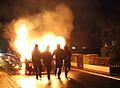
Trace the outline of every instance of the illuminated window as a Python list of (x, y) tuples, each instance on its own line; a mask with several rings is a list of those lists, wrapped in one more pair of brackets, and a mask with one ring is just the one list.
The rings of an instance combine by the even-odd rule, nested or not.
[(71, 48), (74, 50), (77, 48), (75, 46)]

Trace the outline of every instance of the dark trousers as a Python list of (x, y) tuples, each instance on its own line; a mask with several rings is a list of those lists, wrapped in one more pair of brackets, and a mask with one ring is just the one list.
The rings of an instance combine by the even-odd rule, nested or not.
[(59, 69), (58, 72), (58, 78), (60, 78), (61, 72), (61, 67), (55, 67), (55, 76), (57, 72), (57, 69)]
[(34, 66), (35, 73), (36, 75), (36, 79), (38, 79), (38, 74), (40, 78), (42, 78), (41, 73), (42, 70), (41, 67)]
[(67, 75), (70, 69), (70, 67), (65, 66), (65, 76), (67, 79)]
[(50, 78), (51, 67), (47, 67), (47, 76), (49, 80)]

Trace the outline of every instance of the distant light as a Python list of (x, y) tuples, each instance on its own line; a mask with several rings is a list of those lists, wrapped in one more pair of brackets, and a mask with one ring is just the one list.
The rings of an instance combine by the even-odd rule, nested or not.
[(83, 46), (83, 49), (86, 49), (86, 46)]
[(9, 64), (12, 64), (12, 62), (9, 62)]
[(77, 48), (75, 46), (71, 48), (74, 50)]
[(113, 47), (114, 45), (115, 47), (115, 41), (111, 41)]
[(104, 46), (107, 47), (107, 46), (106, 42)]
[(1, 52), (0, 54), (0, 57), (4, 56)]

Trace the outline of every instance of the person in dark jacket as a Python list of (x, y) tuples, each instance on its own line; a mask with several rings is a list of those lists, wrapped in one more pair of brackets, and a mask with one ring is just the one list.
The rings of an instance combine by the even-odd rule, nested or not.
[(47, 46), (47, 48), (42, 54), (43, 62), (45, 66), (47, 69), (47, 74), (49, 80), (50, 78), (50, 74), (52, 66), (52, 55), (50, 51), (49, 50), (49, 46)]
[(71, 65), (71, 57), (72, 53), (71, 55), (71, 50), (69, 50), (67, 44), (64, 48), (64, 62), (65, 72), (65, 76), (67, 79), (67, 75), (70, 69)]
[(32, 52), (32, 61), (34, 68), (36, 76), (36, 79), (38, 79), (38, 74), (40, 78), (42, 78), (41, 73), (42, 69), (41, 58), (41, 53), (38, 48), (38, 45), (36, 43), (34, 49)]
[(60, 43), (59, 45), (58, 43), (57, 48), (53, 53), (53, 57), (55, 54), (55, 63), (56, 61), (55, 70), (55, 75), (56, 77), (57, 69), (59, 69), (58, 74), (58, 78), (60, 79), (61, 72), (61, 68), (63, 64), (64, 52), (64, 50), (60, 48)]

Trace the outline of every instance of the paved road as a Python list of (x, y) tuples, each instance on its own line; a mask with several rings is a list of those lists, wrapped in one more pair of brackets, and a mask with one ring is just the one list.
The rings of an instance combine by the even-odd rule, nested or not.
[(53, 75), (51, 75), (51, 79), (49, 82), (46, 75), (43, 75), (41, 80), (39, 79), (40, 80), (36, 80), (34, 75), (30, 76), (26, 75), (12, 75), (11, 77), (23, 88), (120, 88), (120, 79), (113, 78), (108, 76), (100, 75), (88, 72), (82, 70), (78, 71), (78, 70), (73, 69), (69, 72), (69, 76), (67, 80), (64, 76), (64, 72), (62, 72), (61, 79), (60, 81), (57, 77), (56, 77)]
[[(81, 70), (72, 69), (69, 73), (68, 75), (69, 77), (67, 80), (64, 76), (64, 72), (62, 72), (61, 79), (60, 81), (57, 77), (56, 77), (53, 75), (51, 75), (51, 79), (49, 82), (46, 75), (43, 75), (42, 80), (36, 80), (34, 75), (29, 76), (27, 75), (10, 75), (11, 78), (22, 88), (120, 88), (120, 79), (118, 79), (114, 77), (102, 75), (100, 75), (93, 73)], [(1, 58), (0, 61), (0, 65), (3, 66), (5, 65), (6, 67), (6, 65), (2, 63), (4, 62)], [(0, 81), (1, 84), (4, 81)], [(2, 86), (2, 88), (6, 88), (4, 87)], [(6, 82), (5, 85), (7, 85)]]

